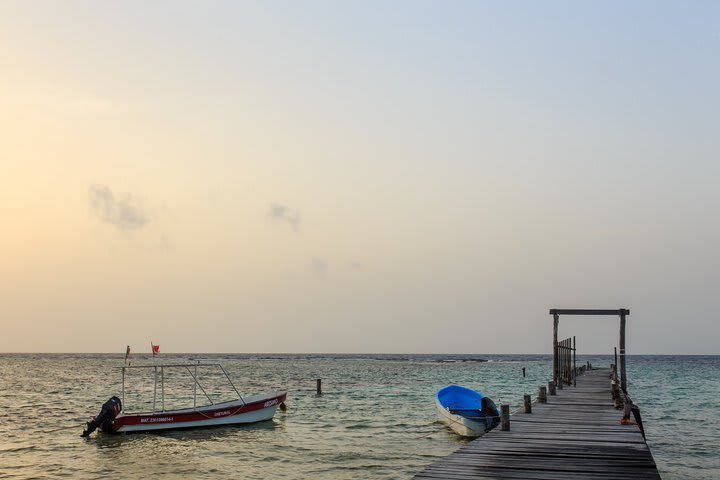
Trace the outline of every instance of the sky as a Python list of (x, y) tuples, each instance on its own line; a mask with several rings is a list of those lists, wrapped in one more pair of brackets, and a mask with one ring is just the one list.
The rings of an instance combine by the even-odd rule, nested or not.
[[(100, 352), (149, 351), (150, 340), (169, 352), (548, 353), (552, 345), (552, 308), (629, 308), (627, 343), (629, 354), (720, 354), (720, 327), (716, 305), (720, 280), (720, 2), (510, 2), (374, 1), (158, 2), (4, 1), (0, 12), (0, 352)], [(578, 353), (611, 353), (619, 335), (617, 318), (562, 317), (559, 336), (578, 336)]]

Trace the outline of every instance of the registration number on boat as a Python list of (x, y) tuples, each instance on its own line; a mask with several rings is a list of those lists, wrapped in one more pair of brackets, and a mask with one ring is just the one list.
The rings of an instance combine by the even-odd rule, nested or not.
[(142, 418), (140, 419), (140, 423), (153, 423), (172, 422), (174, 419), (174, 417), (150, 417), (146, 418)]
[(266, 401), (263, 406), (265, 408), (275, 405), (278, 403), (278, 399), (274, 399), (272, 400)]

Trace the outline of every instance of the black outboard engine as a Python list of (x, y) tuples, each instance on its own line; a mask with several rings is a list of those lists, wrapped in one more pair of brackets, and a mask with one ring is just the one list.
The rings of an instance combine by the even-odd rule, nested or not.
[(122, 401), (117, 397), (113, 395), (102, 407), (100, 413), (89, 422), (88, 421), (86, 427), (81, 436), (86, 438), (100, 426), (102, 431), (107, 432), (112, 432), (111, 426), (113, 421), (122, 410)]
[(481, 416), (485, 417), (487, 431), (491, 430), (497, 426), (500, 422), (498, 410), (496, 406), (492, 400), (488, 397), (483, 397), (481, 403)]

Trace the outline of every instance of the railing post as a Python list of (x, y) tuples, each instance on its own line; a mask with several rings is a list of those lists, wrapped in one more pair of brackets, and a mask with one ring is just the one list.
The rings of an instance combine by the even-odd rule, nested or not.
[(549, 383), (548, 381), (547, 393), (551, 396), (552, 396), (556, 395), (556, 384), (554, 381), (550, 381)]
[(538, 402), (541, 403), (547, 403), (547, 394), (546, 387), (542, 386), (539, 387), (538, 398)]
[(577, 386), (576, 383), (577, 372), (576, 355), (576, 338), (577, 337), (573, 336), (573, 345), (572, 343), (573, 351), (572, 349), (573, 357), (573, 386)]
[(524, 409), (525, 413), (532, 413), (532, 406), (531, 397), (529, 394), (525, 394), (524, 397)]

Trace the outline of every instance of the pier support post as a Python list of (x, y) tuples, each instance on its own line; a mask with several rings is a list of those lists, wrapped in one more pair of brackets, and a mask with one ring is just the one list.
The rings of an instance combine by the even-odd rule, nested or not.
[(508, 404), (504, 404), (502, 405), (501, 406), (501, 431), (509, 431), (510, 429), (509, 406)]
[(621, 384), (622, 391), (627, 394), (626, 369), (626, 350), (625, 341), (626, 319), (626, 312), (623, 308), (620, 312), (620, 338), (619, 340), (620, 354), (619, 363), (620, 361)]
[(321, 379), (317, 379), (316, 382), (316, 391), (317, 395), (321, 395), (322, 393), (322, 381)]
[(553, 316), (553, 381), (557, 381), (558, 377), (558, 332), (559, 316), (556, 312)]
[(576, 352), (576, 338), (574, 335), (572, 341), (573, 368), (572, 372), (573, 382), (573, 386), (577, 386), (576, 381), (577, 373)]
[(538, 395), (538, 399), (539, 403), (547, 403), (547, 394), (546, 387), (540, 385)]
[(556, 384), (554, 381), (550, 381), (549, 383), (548, 381), (547, 393), (551, 396), (552, 396), (556, 395)]
[(524, 397), (524, 409), (525, 413), (532, 413), (532, 406), (531, 397), (529, 394), (525, 394)]
[(565, 380), (562, 378), (560, 378), (557, 384), (557, 389), (562, 390), (563, 388), (563, 384)]

